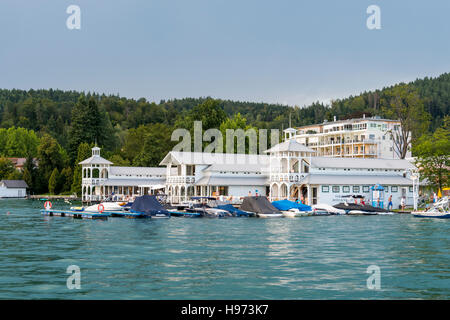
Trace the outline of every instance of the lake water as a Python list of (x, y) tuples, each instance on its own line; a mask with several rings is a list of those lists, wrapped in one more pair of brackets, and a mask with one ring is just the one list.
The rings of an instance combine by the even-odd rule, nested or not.
[[(381, 216), (345, 216), (307, 217), (292, 219), (261, 219), (253, 218), (207, 219), (172, 218), (165, 220), (135, 220), (111, 217), (106, 221), (77, 220), (60, 217), (45, 217), (40, 214), (43, 202), (26, 200), (0, 200), (0, 298), (37, 299), (319, 299), (450, 299), (450, 220), (415, 218), (409, 215)], [(69, 265), (78, 265), (81, 271), (81, 289), (69, 290), (65, 284), (69, 275), (65, 272)], [(370, 290), (367, 286), (367, 269), (371, 264), (380, 267), (380, 290)], [(64, 207), (62, 203), (54, 202), (53, 207)]]

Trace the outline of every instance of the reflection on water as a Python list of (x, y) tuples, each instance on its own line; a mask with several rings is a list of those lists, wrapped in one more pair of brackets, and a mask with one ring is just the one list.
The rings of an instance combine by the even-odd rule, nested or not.
[[(0, 298), (109, 299), (390, 299), (448, 299), (450, 295), (450, 253), (449, 221), (416, 219), (408, 215), (384, 216), (354, 216), (306, 217), (294, 219), (200, 219), (174, 218), (154, 221), (113, 218), (106, 221), (92, 221), (40, 216), (39, 210), (42, 206), (40, 202), (9, 200), (1, 200), (0, 208)], [(73, 264), (81, 266), (82, 290), (74, 291), (66, 289), (66, 267)], [(381, 267), (381, 290), (373, 291), (366, 288), (367, 267), (373, 264)]]

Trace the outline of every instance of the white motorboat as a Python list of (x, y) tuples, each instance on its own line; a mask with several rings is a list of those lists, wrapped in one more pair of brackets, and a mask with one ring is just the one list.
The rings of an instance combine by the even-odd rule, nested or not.
[(86, 207), (83, 211), (88, 212), (93, 212), (97, 213), (101, 211), (106, 212), (124, 212), (125, 208), (118, 203), (114, 202), (102, 202), (102, 203)]
[(314, 212), (318, 213), (316, 214), (318, 215), (322, 214), (322, 215), (327, 213), (331, 215), (342, 215), (346, 214), (346, 211), (342, 209), (339, 209), (327, 204), (317, 204), (312, 206)]
[(432, 207), (425, 211), (414, 211), (410, 213), (415, 217), (430, 218), (435, 218), (446, 219), (450, 218), (449, 201), (448, 197), (444, 197), (439, 201), (435, 203)]
[(270, 213), (266, 214), (262, 213), (257, 213), (256, 216), (260, 218), (282, 218), (285, 216), (281, 213)]
[(351, 215), (377, 215), (377, 212), (373, 212), (358, 210), (351, 210), (346, 214)]
[(286, 211), (281, 211), (284, 217), (292, 218), (304, 216), (308, 216), (312, 215), (312, 211), (301, 211), (295, 208), (293, 208)]

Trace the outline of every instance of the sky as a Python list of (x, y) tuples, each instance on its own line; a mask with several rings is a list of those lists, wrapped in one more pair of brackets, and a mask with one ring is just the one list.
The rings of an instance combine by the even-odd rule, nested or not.
[[(215, 98), (305, 106), (315, 101), (325, 102), (402, 82), (407, 82), (427, 76), (434, 77), (450, 70), (450, 0), (419, 1), (415, 0), (311, 0), (307, 1), (293, 0), (98, 0), (0, 0), (0, 88), (77, 90), (119, 95), (137, 99), (142, 97), (155, 102), (174, 98), (211, 96)], [(378, 5), (381, 13), (381, 29), (370, 30), (365, 23), (370, 15), (366, 11), (370, 5)], [(78, 5), (81, 13), (80, 29), (69, 29), (65, 24), (70, 15), (66, 11), (70, 5)]]

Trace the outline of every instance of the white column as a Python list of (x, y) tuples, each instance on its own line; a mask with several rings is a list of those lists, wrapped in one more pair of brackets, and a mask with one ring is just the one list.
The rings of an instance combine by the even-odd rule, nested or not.
[(312, 201), (311, 200), (311, 187), (308, 183), (307, 188), (307, 193), (308, 203), (306, 204), (311, 205)]

